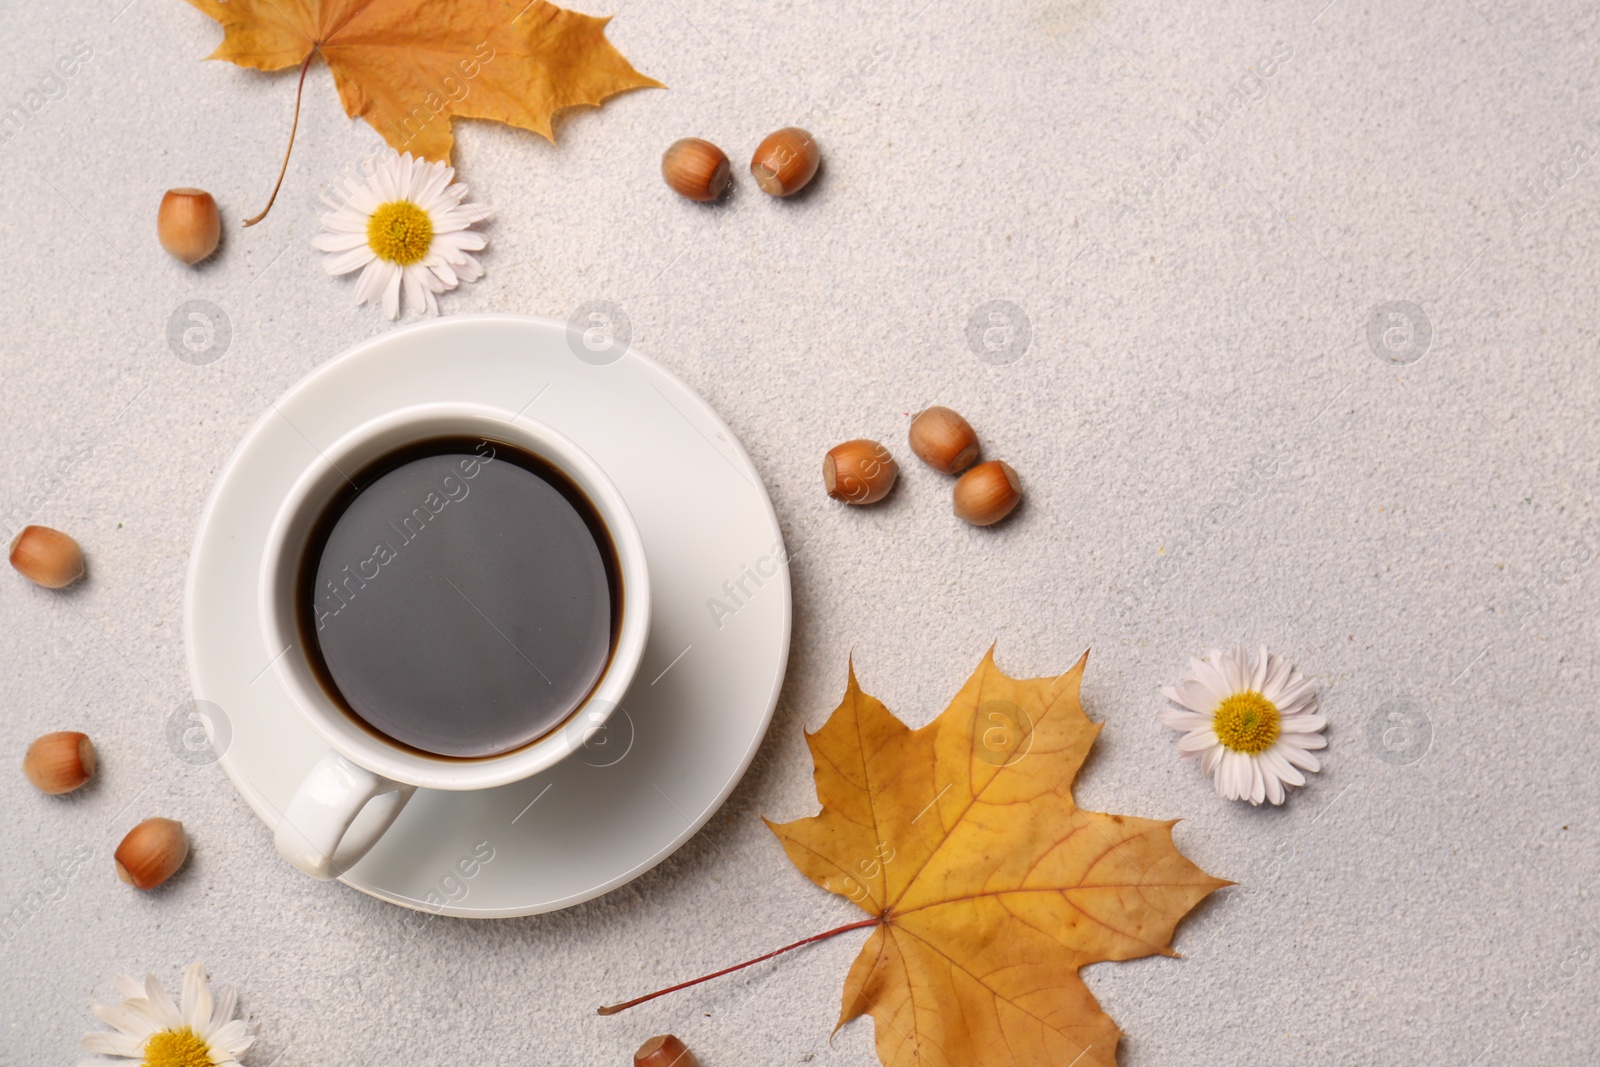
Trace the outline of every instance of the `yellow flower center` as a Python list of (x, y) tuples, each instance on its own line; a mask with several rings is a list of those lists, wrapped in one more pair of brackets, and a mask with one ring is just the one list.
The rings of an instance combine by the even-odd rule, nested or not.
[(180, 1029), (159, 1032), (149, 1038), (144, 1049), (143, 1067), (211, 1067), (210, 1051), (206, 1043), (202, 1040), (187, 1026)]
[(432, 220), (428, 213), (412, 202), (402, 200), (384, 203), (371, 215), (367, 228), (367, 241), (371, 249), (379, 258), (405, 266), (421, 261), (428, 254), (433, 235)]
[(1214, 714), (1213, 729), (1220, 742), (1229, 749), (1251, 755), (1256, 755), (1270, 748), (1280, 735), (1280, 715), (1278, 707), (1260, 693), (1252, 690), (1232, 694), (1222, 701)]

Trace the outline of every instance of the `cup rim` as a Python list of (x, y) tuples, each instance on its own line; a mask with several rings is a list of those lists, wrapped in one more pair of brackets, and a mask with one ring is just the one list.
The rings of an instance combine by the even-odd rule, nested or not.
[[(439, 401), (407, 405), (376, 416), (345, 432), (308, 464), (279, 503), (267, 532), (258, 579), (260, 624), (273, 675), (298, 715), (328, 747), (375, 774), (420, 787), (453, 790), (489, 788), (514, 782), (546, 770), (581, 748), (617, 708), (636, 675), (647, 641), (651, 609), (648, 570), (641, 535), (623, 496), (597, 462), (570, 438), (535, 418), (482, 403)], [(324, 488), (410, 442), (451, 434), (481, 436), (533, 452), (560, 470), (586, 494), (605, 526), (616, 550), (619, 578), (625, 592), (612, 655), (602, 675), (586, 699), (546, 733), (504, 754), (468, 758), (434, 755), (390, 741), (367, 726), (357, 724), (314, 680), (302, 650), (293, 593), (303, 546), (295, 531), (308, 530), (332, 497)], [(439, 433), (406, 431), (433, 424)]]

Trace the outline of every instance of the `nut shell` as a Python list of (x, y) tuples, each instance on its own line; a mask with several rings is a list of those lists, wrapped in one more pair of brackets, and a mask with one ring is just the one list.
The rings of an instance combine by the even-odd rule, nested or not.
[(119, 879), (141, 890), (154, 889), (168, 880), (183, 864), (189, 853), (189, 841), (180, 821), (159, 817), (144, 820), (129, 831), (117, 848), (114, 858)]
[(910, 424), (908, 435), (911, 450), (924, 462), (942, 473), (955, 474), (964, 470), (974, 462), (979, 453), (978, 437), (970, 424), (959, 414), (947, 407), (932, 406), (917, 414)]
[(649, 1038), (639, 1047), (634, 1056), (634, 1067), (699, 1067), (698, 1061), (679, 1038), (674, 1035), (668, 1034)]
[(831, 498), (855, 505), (872, 504), (884, 498), (894, 486), (898, 473), (898, 465), (886, 448), (877, 442), (866, 439), (855, 439), (836, 446), (826, 454), (823, 465), (824, 487)]
[(716, 200), (728, 185), (731, 175), (731, 165), (725, 153), (714, 144), (699, 138), (685, 138), (677, 141), (668, 148), (662, 157), (661, 170), (663, 178), (672, 189), (690, 200), (705, 202)]
[(999, 522), (1012, 512), (1022, 499), (1020, 481), (1011, 465), (1000, 461), (989, 461), (973, 467), (960, 477), (953, 490), (953, 511), (959, 517), (972, 525), (986, 526)]
[(61, 588), (80, 578), (84, 572), (84, 558), (80, 547), (75, 540), (66, 534), (48, 527), (28, 525), (11, 542), (9, 554), (10, 563), (17, 571), (37, 584), (47, 588)]
[(814, 138), (805, 130), (795, 127), (785, 127), (770, 134), (761, 142), (752, 158), (750, 168), (752, 175), (763, 191), (778, 197), (787, 197), (797, 192), (812, 180), (820, 164), (820, 152)]
[(96, 753), (88, 736), (80, 732), (59, 731), (42, 735), (29, 746), (22, 764), (24, 775), (39, 791), (52, 795), (68, 793), (82, 786), (92, 777), (96, 766)]
[(186, 187), (167, 190), (158, 209), (157, 232), (161, 245), (168, 253), (190, 266), (208, 256), (216, 249), (220, 238), (221, 228), (218, 208), (211, 194), (199, 189)]

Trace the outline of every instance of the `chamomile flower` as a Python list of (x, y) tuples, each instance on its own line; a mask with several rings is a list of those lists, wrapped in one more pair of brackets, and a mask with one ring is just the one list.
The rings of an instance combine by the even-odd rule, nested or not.
[[(154, 975), (147, 975), (143, 983), (127, 976), (118, 976), (115, 984), (127, 999), (116, 1005), (94, 1005), (95, 1016), (116, 1029), (87, 1034), (80, 1044), (92, 1053), (142, 1062), (143, 1067), (238, 1067), (238, 1059), (255, 1040), (247, 1034), (245, 1021), (232, 1019), (237, 999), (231, 986), (214, 998), (206, 984), (204, 967), (196, 962), (185, 969), (180, 1006), (173, 1001)], [(114, 1067), (116, 1060), (95, 1059), (83, 1062), (79, 1067)]]
[(1224, 798), (1283, 804), (1287, 788), (1305, 785), (1304, 772), (1319, 772), (1321, 763), (1312, 752), (1326, 747), (1324, 716), (1316, 712), (1316, 694), (1310, 682), (1282, 658), (1261, 647), (1253, 660), (1242, 646), (1228, 653), (1212, 649), (1208, 662), (1193, 658), (1179, 686), (1164, 689), (1162, 694), (1179, 706), (1158, 712), (1160, 723), (1185, 733), (1177, 745), (1184, 759), (1199, 759), (1203, 775), (1213, 779), (1216, 790)]
[(452, 182), (455, 170), (443, 163), (417, 159), (408, 153), (386, 157), (368, 168), (365, 182), (348, 178), (336, 184), (337, 198), (322, 197), (333, 210), (320, 217), (325, 231), (313, 239), (313, 246), (328, 253), (323, 264), (329, 274), (340, 275), (361, 270), (356, 286), (356, 303), (379, 302), (391, 320), (399, 315), (402, 287), (408, 304), (437, 312), (435, 294), (455, 288), (459, 281), (474, 281), (483, 275), (482, 267), (470, 253), (486, 246), (485, 236), (467, 228), (491, 215), (487, 206), (464, 202), (467, 186)]

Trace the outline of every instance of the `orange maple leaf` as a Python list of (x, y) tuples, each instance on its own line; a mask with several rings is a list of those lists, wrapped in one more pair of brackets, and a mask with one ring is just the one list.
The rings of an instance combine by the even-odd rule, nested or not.
[(1078, 976), (1084, 964), (1174, 953), (1168, 948), (1176, 922), (1209, 893), (1230, 883), (1208, 875), (1176, 850), (1169, 822), (1079, 810), (1070, 795), (1071, 785), (1101, 728), (1083, 713), (1078, 694), (1086, 656), (1060, 678), (1012, 679), (995, 666), (991, 649), (946, 710), (929, 725), (913, 731), (859, 688), (852, 666), (845, 698), (819, 731), (807, 735), (822, 814), (770, 826), (794, 864), (818, 885), (852, 900), (879, 921), (847, 976), (838, 1026), (870, 1012), (876, 1021), (876, 1049), (885, 1067), (1010, 1067), (1115, 1065), (1119, 1031)]
[(249, 0), (187, 0), (224, 27), (224, 40), (209, 57), (268, 72), (307, 63), (315, 52), (329, 64), (346, 114), (365, 119), (396, 150), (448, 162), (453, 144), (453, 117), (490, 119), (534, 131), (553, 141), (551, 118), (558, 109), (583, 105), (596, 106), (612, 95), (634, 88), (662, 86), (634, 69), (603, 35), (608, 19), (576, 13), (539, 0)]

